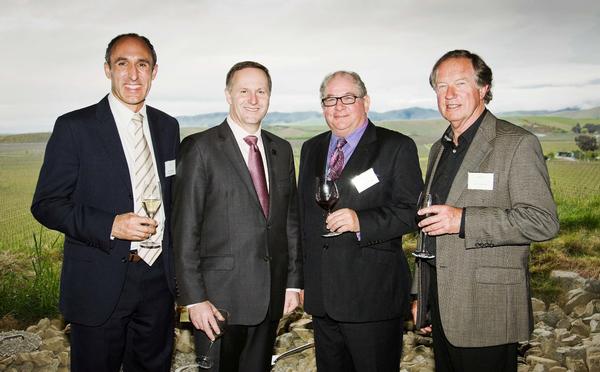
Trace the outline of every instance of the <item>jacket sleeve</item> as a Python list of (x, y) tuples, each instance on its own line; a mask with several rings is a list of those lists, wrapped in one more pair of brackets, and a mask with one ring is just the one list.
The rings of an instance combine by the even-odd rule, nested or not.
[(520, 138), (507, 170), (508, 184), (511, 206), (510, 208), (474, 206), (465, 208), (465, 240), (466, 248), (479, 248), (510, 245), (525, 245), (535, 241), (544, 241), (552, 238), (558, 233), (559, 225), (556, 208), (551, 191), (548, 173), (539, 142), (533, 135), (525, 135)]
[(402, 235), (416, 230), (416, 205), (419, 193), (423, 188), (422, 175), (419, 164), (415, 142), (406, 137), (398, 145), (398, 149), (389, 160), (392, 164), (390, 176), (393, 180), (392, 199), (385, 201), (380, 205), (365, 209), (356, 212), (358, 216), (360, 225), (361, 246), (375, 244), (397, 238)]
[(72, 122), (68, 119), (60, 117), (57, 121), (46, 148), (44, 161), (40, 173), (31, 208), (31, 212), (38, 221), (49, 229), (57, 230), (73, 238), (92, 246), (106, 251), (110, 250), (113, 244), (110, 237), (115, 214), (77, 202), (72, 198), (79, 182), (80, 170), (79, 146), (81, 145), (74, 133)]
[(289, 165), (289, 172), (290, 194), (288, 206), (287, 221), (287, 229), (288, 251), (289, 258), (288, 267), (287, 288), (292, 288), (303, 289), (303, 277), (302, 264), (303, 260), (302, 251), (300, 240), (299, 213), (298, 195), (296, 183), (294, 160), (292, 151), (290, 146), (289, 151), (290, 162)]
[(177, 281), (179, 288), (180, 304), (185, 305), (198, 303), (208, 300), (208, 295), (200, 268), (201, 260), (200, 252), (201, 236), (200, 232), (204, 216), (206, 184), (206, 174), (205, 165), (197, 142), (190, 135), (181, 143), (174, 185), (172, 207), (172, 235)]

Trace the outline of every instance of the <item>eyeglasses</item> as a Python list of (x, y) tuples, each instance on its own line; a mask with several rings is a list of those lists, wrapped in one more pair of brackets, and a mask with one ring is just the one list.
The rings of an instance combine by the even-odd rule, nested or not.
[(323, 106), (326, 107), (332, 107), (336, 105), (338, 101), (338, 100), (342, 102), (342, 104), (346, 105), (350, 105), (355, 103), (357, 98), (362, 98), (364, 97), (359, 97), (352, 95), (344, 95), (346, 96), (336, 97), (326, 97), (321, 100)]

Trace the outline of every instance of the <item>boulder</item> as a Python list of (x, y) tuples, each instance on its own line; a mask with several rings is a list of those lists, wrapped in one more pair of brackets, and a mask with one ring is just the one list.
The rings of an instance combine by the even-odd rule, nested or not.
[(546, 305), (544, 302), (544, 301), (532, 297), (531, 300), (532, 304), (532, 308), (533, 312), (544, 311), (546, 311)]
[(574, 272), (565, 271), (557, 270), (553, 270), (550, 274), (551, 278), (556, 280), (562, 288), (568, 291), (572, 289), (582, 287), (585, 283), (585, 279), (578, 274)]

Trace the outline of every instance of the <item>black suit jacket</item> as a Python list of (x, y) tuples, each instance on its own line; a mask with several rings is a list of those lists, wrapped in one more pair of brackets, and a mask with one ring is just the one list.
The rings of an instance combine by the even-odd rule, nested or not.
[[(68, 113), (58, 118), (47, 146), (44, 161), (33, 200), (31, 211), (35, 218), (46, 227), (63, 232), (65, 237), (61, 282), (60, 309), (68, 321), (89, 325), (99, 325), (109, 317), (116, 305), (123, 286), (128, 263), (126, 258), (130, 249), (130, 241), (110, 239), (113, 222), (116, 215), (133, 211), (134, 203), (129, 171), (118, 131), (106, 96), (98, 104)], [(175, 285), (169, 224), (172, 177), (165, 178), (165, 161), (175, 160), (179, 142), (179, 127), (176, 119), (147, 105), (147, 114), (161, 186), (166, 219), (162, 257), (170, 290), (175, 293)]]
[(209, 300), (216, 306), (230, 311), (230, 324), (255, 325), (264, 320), (270, 307), (270, 319), (277, 319), (282, 316), (285, 288), (302, 288), (302, 284), (297, 205), (297, 194), (293, 156), (290, 143), (264, 130), (261, 131), (269, 175), (269, 187), (270, 209), (268, 219), (264, 216), (246, 164), (228, 124), (225, 120), (221, 125), (185, 138), (182, 144), (178, 163), (174, 194), (173, 236), (181, 304), (191, 304)]
[[(347, 233), (331, 238), (321, 238), (325, 213), (315, 202), (315, 178), (324, 173), (331, 132), (321, 134), (307, 141), (302, 148), (299, 181), (299, 190), (301, 209), (302, 242), (304, 255), (305, 309), (311, 314), (319, 316), (326, 314), (335, 320), (347, 322), (361, 322), (383, 320), (404, 316), (407, 307), (410, 284), (410, 272), (402, 249), (401, 236), (415, 229), (416, 202), (422, 187), (422, 179), (415, 144), (410, 138), (399, 133), (375, 126), (370, 122), (337, 182), (340, 198), (334, 209), (350, 208), (357, 212), (360, 225), (360, 242), (355, 233)], [(375, 171), (379, 182), (359, 194), (351, 179), (371, 168)]]

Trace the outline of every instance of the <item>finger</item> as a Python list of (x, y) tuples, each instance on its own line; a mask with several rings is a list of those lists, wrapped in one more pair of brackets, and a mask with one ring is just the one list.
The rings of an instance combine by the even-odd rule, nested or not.
[(213, 314), (218, 320), (223, 321), (225, 320), (224, 316), (218, 311), (219, 310), (215, 308), (213, 311)]
[[(215, 337), (214, 336), (213, 330), (211, 326), (211, 320), (209, 317), (205, 317), (203, 321), (203, 330), (207, 336), (211, 341), (214, 341)], [(214, 318), (211, 319), (214, 321)]]
[(210, 332), (216, 334), (220, 334), (220, 330), (218, 325), (217, 320), (214, 315), (211, 314), (210, 318), (209, 316), (209, 321), (210, 327), (211, 327), (213, 332)]

